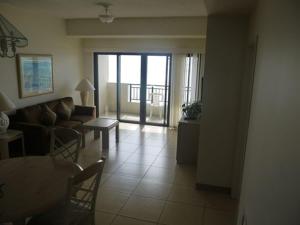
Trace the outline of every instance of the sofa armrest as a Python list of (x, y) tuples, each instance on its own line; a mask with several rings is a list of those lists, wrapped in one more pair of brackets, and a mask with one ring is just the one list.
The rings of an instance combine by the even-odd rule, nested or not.
[(44, 155), (48, 153), (49, 152), (50, 140), (51, 131), (51, 127), (44, 126), (39, 124), (30, 123), (22, 122), (16, 122), (11, 125), (11, 129), (15, 129), (23, 131), (25, 144), (25, 149), (26, 155)]
[(96, 118), (96, 110), (94, 106), (85, 106), (75, 105), (74, 115), (79, 115), (94, 116), (92, 117)]

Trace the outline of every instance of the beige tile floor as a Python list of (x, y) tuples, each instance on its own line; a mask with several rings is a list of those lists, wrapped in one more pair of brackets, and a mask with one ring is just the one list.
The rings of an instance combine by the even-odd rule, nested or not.
[(176, 131), (160, 127), (121, 123), (120, 126), (120, 140), (119, 144), (115, 144), (114, 129), (110, 134), (110, 150), (102, 153), (101, 144), (101, 139), (93, 140), (92, 133), (88, 134), (87, 140), (87, 146), (80, 154), (79, 162), (84, 167), (99, 159), (103, 155), (107, 157), (104, 170), (99, 189), (96, 208), (96, 221), (97, 225), (149, 225), (153, 224), (176, 225), (233, 225), (237, 204), (237, 202), (231, 199), (226, 195), (209, 192), (200, 191), (195, 189), (196, 168), (193, 166), (176, 164)]

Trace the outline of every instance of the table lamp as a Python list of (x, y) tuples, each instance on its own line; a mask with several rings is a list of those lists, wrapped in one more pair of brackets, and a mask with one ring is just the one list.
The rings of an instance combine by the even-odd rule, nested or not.
[(75, 89), (75, 90), (80, 91), (81, 99), (83, 107), (84, 106), (86, 106), (88, 102), (89, 94), (91, 92), (95, 90), (94, 86), (91, 83), (88, 79), (84, 78), (85, 79), (82, 79)]
[(9, 125), (9, 119), (7, 115), (4, 112), (10, 111), (16, 108), (15, 104), (2, 92), (0, 90), (0, 134), (3, 134), (7, 132), (7, 129)]

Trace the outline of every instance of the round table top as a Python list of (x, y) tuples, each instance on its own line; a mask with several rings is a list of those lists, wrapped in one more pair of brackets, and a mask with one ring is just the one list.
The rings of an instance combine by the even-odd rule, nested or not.
[(60, 202), (64, 198), (67, 188), (68, 178), (82, 170), (79, 166), (71, 162), (63, 160), (56, 160), (47, 156), (37, 156), (35, 157), (25, 157), (9, 159), (0, 161), (0, 185), (2, 184), (2, 197), (0, 199), (0, 222), (9, 222), (18, 220), (42, 213), (50, 209)]

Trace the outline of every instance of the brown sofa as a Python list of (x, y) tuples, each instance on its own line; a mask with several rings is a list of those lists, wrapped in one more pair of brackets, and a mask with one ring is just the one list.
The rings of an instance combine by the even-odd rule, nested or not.
[[(75, 129), (82, 133), (84, 132), (81, 126), (82, 124), (91, 120), (96, 117), (95, 107), (83, 106), (75, 105), (71, 96), (63, 98), (23, 108), (17, 110), (15, 115), (11, 116), (10, 121), (11, 124), (10, 127), (12, 129), (22, 130), (24, 132), (25, 146), (26, 155), (44, 155), (49, 152), (51, 128), (56, 127), (62, 127)], [(47, 126), (42, 123), (40, 119), (42, 112), (42, 107), (46, 105), (54, 112), (56, 112), (56, 108), (61, 101), (71, 109), (71, 116), (69, 120), (64, 120), (57, 118), (54, 126)]]

